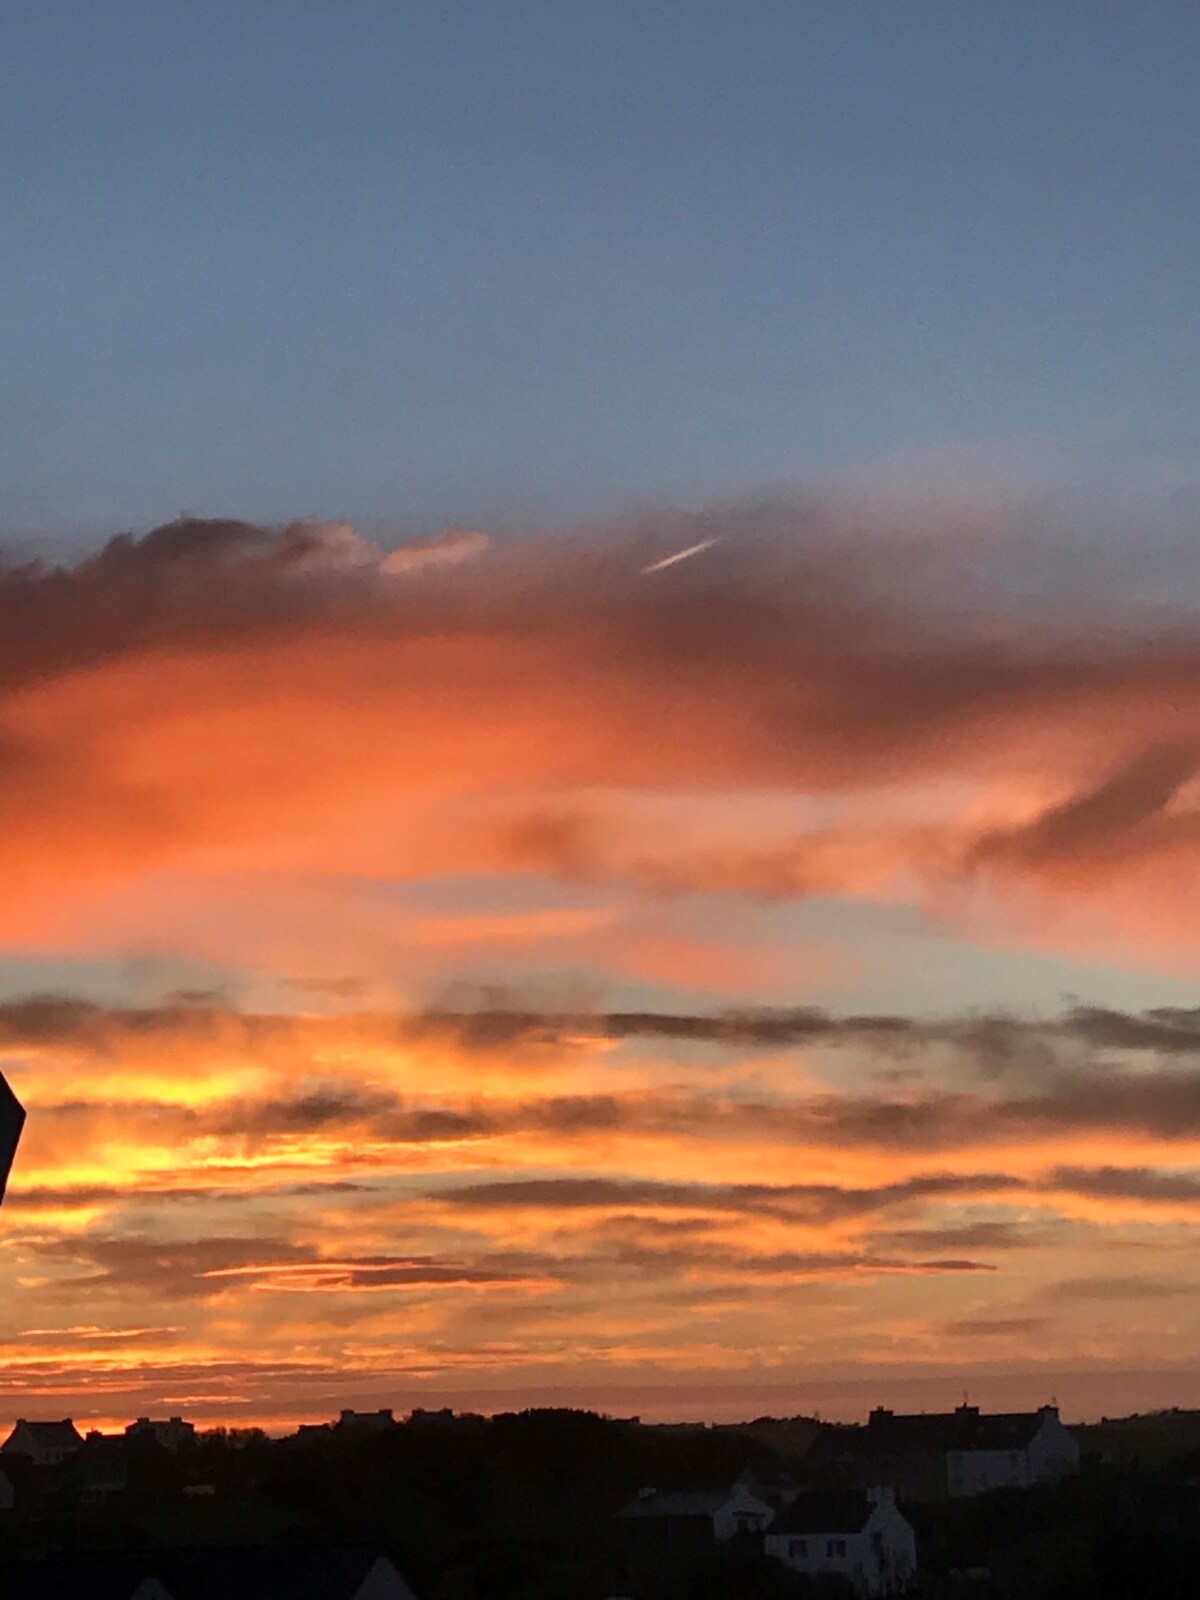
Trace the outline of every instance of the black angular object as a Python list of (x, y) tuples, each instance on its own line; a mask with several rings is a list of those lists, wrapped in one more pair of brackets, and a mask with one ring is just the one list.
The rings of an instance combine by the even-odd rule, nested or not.
[(0, 1075), (0, 1199), (3, 1199), (4, 1190), (16, 1151), (25, 1118), (25, 1111), (1, 1073)]

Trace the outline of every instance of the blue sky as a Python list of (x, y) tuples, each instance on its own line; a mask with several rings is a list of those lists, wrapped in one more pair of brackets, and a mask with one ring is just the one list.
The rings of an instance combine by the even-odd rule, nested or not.
[(6, 234), (1, 509), (10, 539), (95, 534), (192, 511), (261, 517), (346, 516), (376, 528), (587, 517), (641, 501), (737, 494), (902, 453), (988, 442), (1055, 444), (1086, 460), (1191, 448), (1198, 425), (1195, 166), (1200, 119), (1194, 89), (1200, 14), (1188, 3), (776, 3), (386, 3), (17, 0), (6, 8), (0, 106)]

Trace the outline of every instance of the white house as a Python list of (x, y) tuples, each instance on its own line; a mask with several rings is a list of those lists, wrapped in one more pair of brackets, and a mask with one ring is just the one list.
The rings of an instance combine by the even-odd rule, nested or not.
[(891, 1488), (814, 1491), (802, 1493), (778, 1514), (764, 1538), (765, 1551), (796, 1572), (812, 1576), (840, 1576), (848, 1579), (860, 1596), (875, 1598), (902, 1593), (912, 1584), (916, 1571), (916, 1542), (914, 1530), (897, 1508)]
[(1075, 1473), (1079, 1466), (1079, 1448), (1052, 1405), (1027, 1413), (981, 1413), (978, 1407), (965, 1404), (948, 1413), (898, 1414), (882, 1407), (871, 1411), (866, 1428), (831, 1424), (817, 1437), (804, 1463), (810, 1482), (829, 1486), (864, 1487), (877, 1482), (894, 1484), (902, 1500), (919, 1501), (969, 1497), (994, 1488), (1022, 1488)]
[(0, 1449), (9, 1454), (28, 1456), (40, 1467), (57, 1466), (68, 1456), (81, 1448), (83, 1441), (70, 1418), (59, 1421), (32, 1421), (20, 1418)]
[(1027, 1487), (1036, 1483), (1075, 1474), (1079, 1469), (1079, 1445), (1061, 1421), (1056, 1406), (1044, 1406), (1034, 1413), (980, 1415), (977, 1411), (974, 1423), (947, 1453), (947, 1487), (951, 1497), (968, 1497), (999, 1487)]

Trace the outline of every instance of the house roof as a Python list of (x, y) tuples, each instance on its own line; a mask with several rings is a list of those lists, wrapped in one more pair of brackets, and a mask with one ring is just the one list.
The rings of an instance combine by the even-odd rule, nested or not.
[(625, 1518), (711, 1517), (721, 1510), (734, 1496), (735, 1491), (727, 1487), (715, 1490), (688, 1492), (643, 1492), (616, 1514)]
[(865, 1492), (852, 1490), (818, 1490), (803, 1493), (777, 1515), (770, 1528), (771, 1535), (843, 1535), (861, 1532), (875, 1508)]
[(6, 1443), (10, 1443), (18, 1429), (24, 1428), (36, 1443), (45, 1447), (64, 1447), (81, 1444), (82, 1440), (72, 1420), (43, 1421), (20, 1419), (14, 1432)]
[(1029, 1444), (1045, 1420), (1043, 1412), (983, 1414), (975, 1407), (963, 1406), (950, 1413), (900, 1414), (878, 1411), (872, 1413), (867, 1430), (869, 1440), (888, 1446), (924, 1451), (963, 1452), (1023, 1449)]
[(1024, 1450), (1051, 1412), (981, 1414), (976, 1408), (963, 1406), (950, 1413), (897, 1414), (881, 1410), (874, 1411), (867, 1426), (828, 1425), (814, 1442), (805, 1461), (809, 1473), (819, 1464), (832, 1467), (840, 1463), (898, 1462), (919, 1457), (945, 1456), (950, 1453)]

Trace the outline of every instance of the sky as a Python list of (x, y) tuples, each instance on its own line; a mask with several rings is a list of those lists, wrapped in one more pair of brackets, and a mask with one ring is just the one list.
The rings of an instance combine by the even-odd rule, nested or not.
[(4, 341), (0, 395), (0, 1067), (29, 1112), (0, 1219), (0, 1413), (113, 1424), (147, 1412), (280, 1428), (348, 1406), (576, 1404), (651, 1417), (861, 1416), (870, 1404), (1033, 1406), (1053, 1397), (1074, 1417), (1200, 1400), (1200, 593), (1194, 84), (1200, 20), (1194, 5), (870, 3), (349, 4), (15, 0), (0, 53)]

